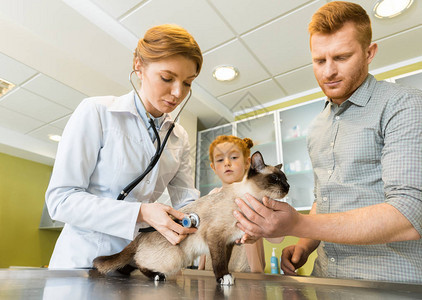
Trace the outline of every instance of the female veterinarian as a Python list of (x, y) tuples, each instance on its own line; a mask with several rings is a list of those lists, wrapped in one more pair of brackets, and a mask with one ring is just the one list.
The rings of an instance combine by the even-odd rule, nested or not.
[[(192, 36), (184, 29), (175, 25), (163, 25), (150, 28), (139, 42), (134, 54), (133, 69), (142, 84), (128, 94), (118, 97), (110, 96), (94, 97), (83, 100), (71, 117), (65, 129), (59, 146), (51, 179), (46, 194), (46, 201), (51, 218), (66, 223), (56, 244), (50, 263), (49, 268), (92, 268), (92, 260), (99, 255), (108, 255), (121, 251), (137, 234), (140, 227), (152, 226), (175, 245), (195, 230), (182, 227), (170, 218), (182, 219), (184, 214), (168, 206), (155, 202), (167, 187), (173, 206), (177, 207), (190, 200), (198, 198), (199, 193), (194, 187), (189, 158), (189, 146), (187, 132), (177, 123), (171, 132), (173, 122), (169, 115), (184, 99), (190, 97), (192, 81), (199, 75), (203, 61), (200, 48)], [(125, 190), (128, 184), (146, 170), (159, 144), (165, 144), (167, 132), (170, 132), (161, 157), (155, 166), (133, 190)], [(115, 200), (118, 196), (125, 199), (121, 201)]]

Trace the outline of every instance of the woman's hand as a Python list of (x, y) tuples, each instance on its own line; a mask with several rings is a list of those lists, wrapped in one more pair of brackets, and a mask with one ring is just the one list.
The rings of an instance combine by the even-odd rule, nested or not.
[(137, 222), (145, 222), (147, 223), (161, 233), (171, 244), (176, 245), (178, 244), (189, 234), (196, 232), (197, 228), (186, 228), (179, 224), (174, 221), (170, 216), (173, 216), (175, 219), (182, 220), (185, 214), (181, 212), (176, 210), (170, 206), (159, 203), (143, 203), (140, 208), (138, 216)]

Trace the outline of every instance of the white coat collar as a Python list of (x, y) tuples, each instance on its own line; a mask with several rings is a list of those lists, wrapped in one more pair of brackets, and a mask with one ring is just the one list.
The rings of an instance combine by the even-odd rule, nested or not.
[[(132, 91), (127, 94), (123, 95), (119, 97), (115, 97), (112, 102), (108, 107), (108, 111), (113, 112), (128, 112), (140, 118), (140, 117), (137, 111), (136, 106), (134, 102), (134, 91)], [(160, 131), (167, 131), (172, 122), (173, 122), (169, 114), (166, 114)], [(181, 137), (182, 132), (181, 131), (181, 126), (177, 123), (172, 133), (173, 134), (178, 137)]]

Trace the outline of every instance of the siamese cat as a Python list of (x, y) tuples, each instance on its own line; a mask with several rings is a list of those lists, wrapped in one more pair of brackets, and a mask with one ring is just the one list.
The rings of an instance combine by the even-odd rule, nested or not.
[(283, 198), (288, 192), (289, 188), (285, 174), (280, 169), (282, 165), (274, 166), (265, 165), (260, 152), (255, 152), (251, 158), (251, 165), (243, 180), (222, 188), (220, 192), (202, 197), (179, 210), (186, 214), (195, 213), (199, 216), (199, 226), (196, 232), (187, 236), (179, 245), (173, 245), (157, 231), (139, 234), (130, 244), (119, 253), (113, 255), (96, 257), (93, 262), (95, 268), (102, 274), (118, 270), (124, 270), (131, 267), (127, 265), (136, 265), (144, 275), (154, 280), (165, 280), (167, 276), (175, 275), (178, 271), (187, 266), (197, 257), (203, 254), (210, 253), (214, 272), (217, 282), (222, 285), (234, 285), (234, 279), (228, 270), (228, 264), (235, 241), (240, 239), (244, 234), (236, 225), (237, 220), (233, 217), (233, 211), (238, 208), (234, 201), (235, 198), (243, 198), (246, 192), (260, 200), (265, 196), (275, 199)]

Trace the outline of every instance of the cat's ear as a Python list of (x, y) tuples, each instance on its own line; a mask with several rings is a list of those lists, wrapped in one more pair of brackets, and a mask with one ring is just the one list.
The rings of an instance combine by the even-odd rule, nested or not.
[(251, 168), (252, 168), (258, 171), (262, 170), (266, 166), (264, 162), (263, 158), (260, 152), (258, 151), (257, 151), (252, 155), (251, 160)]
[(279, 164), (274, 167), (278, 169), (280, 170), (281, 170), (281, 169), (283, 165), (284, 164)]

